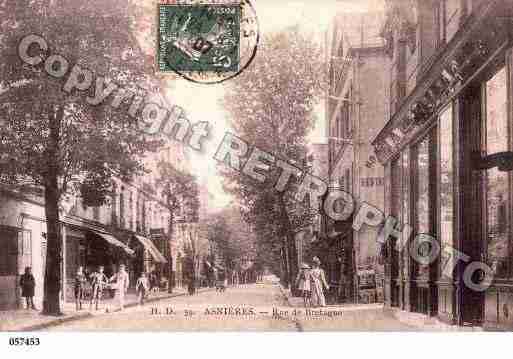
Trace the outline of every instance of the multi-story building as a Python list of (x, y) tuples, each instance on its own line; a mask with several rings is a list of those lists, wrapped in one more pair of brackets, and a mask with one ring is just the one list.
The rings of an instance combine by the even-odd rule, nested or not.
[[(513, 328), (513, 295), (510, 289), (513, 282), (512, 249), (512, 179), (507, 159), (513, 143), (511, 130), (513, 82), (513, 50), (511, 46), (511, 21), (513, 17), (511, 1), (441, 0), (387, 0), (387, 19), (384, 29), (391, 64), (389, 68), (391, 77), (390, 110), (386, 124), (373, 142), (378, 158), (385, 167), (385, 213), (398, 220), (397, 229), (410, 225), (413, 233), (402, 238), (403, 245), (397, 246), (398, 241), (393, 237), (387, 242), (385, 298), (386, 305), (437, 317), (445, 321), (461, 325), (479, 325), (503, 328)], [(413, 260), (411, 243), (418, 235), (427, 233), (436, 238), (437, 245), (430, 245), (418, 253), (425, 260)], [(506, 152), (504, 162), (495, 153)]]
[[(126, 264), (132, 284), (141, 271), (155, 271), (159, 278), (172, 285), (183, 285), (183, 263), (187, 254), (186, 249), (193, 243), (197, 246), (199, 239), (196, 223), (187, 215), (177, 214), (170, 226), (171, 214), (166, 202), (164, 193), (155, 180), (155, 172), (136, 179), (130, 183), (114, 180), (111, 195), (107, 204), (99, 207), (85, 207), (80, 197), (75, 197), (63, 204), (63, 209), (60, 215), (62, 242), (62, 254), (61, 283), (63, 300), (73, 300), (73, 284), (75, 274), (79, 265), (90, 273), (100, 265), (105, 266), (106, 275), (114, 274), (119, 264)], [(0, 196), (0, 240), (4, 249), (0, 255), (0, 308), (16, 308), (20, 300), (18, 284), (19, 276), (27, 266), (31, 266), (36, 280), (36, 303), (41, 306), (43, 294), (46, 248), (46, 225), (42, 192), (37, 188), (21, 190), (2, 186)], [(170, 153), (174, 156), (180, 152), (181, 144), (176, 144), (150, 161), (169, 160)]]
[[(389, 61), (385, 51), (385, 43), (380, 33), (384, 18), (384, 13), (380, 12), (337, 15), (331, 37), (330, 82), (326, 115), (329, 149), (329, 180), (330, 188), (339, 188), (351, 194), (354, 198), (357, 206), (365, 202), (379, 207), (383, 205), (384, 169), (369, 164), (374, 155), (371, 142), (385, 122), (384, 118), (387, 110), (387, 90), (388, 86), (387, 65)], [(348, 301), (365, 301), (370, 295), (360, 295), (359, 284), (361, 280), (359, 273), (378, 273), (381, 269), (377, 262), (377, 229), (363, 226), (360, 231), (353, 231), (350, 218), (346, 223), (329, 223), (328, 238), (336, 239), (333, 251), (339, 251), (334, 258), (340, 257), (342, 263), (340, 277), (340, 295)]]

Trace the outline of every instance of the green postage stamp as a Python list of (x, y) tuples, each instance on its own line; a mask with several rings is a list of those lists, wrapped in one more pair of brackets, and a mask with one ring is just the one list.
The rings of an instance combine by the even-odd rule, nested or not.
[(240, 40), (241, 8), (240, 4), (192, 5), (188, 4), (160, 4), (159, 9), (158, 62), (160, 71), (165, 72), (212, 72), (221, 73), (238, 71), (240, 63)]

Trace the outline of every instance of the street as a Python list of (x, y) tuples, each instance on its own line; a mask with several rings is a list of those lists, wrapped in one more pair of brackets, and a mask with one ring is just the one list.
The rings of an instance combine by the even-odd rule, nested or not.
[(141, 307), (126, 308), (124, 312), (102, 313), (93, 317), (52, 327), (50, 331), (320, 331), (377, 331), (417, 330), (400, 322), (376, 305), (326, 307), (321, 310), (313, 307), (307, 316), (304, 309), (290, 307), (278, 286), (270, 284), (253, 284), (228, 289), (223, 293), (218, 293), (214, 290), (203, 292), (193, 296), (182, 296), (147, 304)]

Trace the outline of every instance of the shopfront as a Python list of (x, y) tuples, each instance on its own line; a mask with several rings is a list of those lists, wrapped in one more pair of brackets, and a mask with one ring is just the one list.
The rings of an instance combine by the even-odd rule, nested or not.
[[(513, 328), (513, 294), (511, 290), (513, 284), (512, 211), (511, 205), (513, 185), (507, 155), (496, 154), (512, 151), (513, 91), (513, 51), (510, 39), (510, 23), (504, 23), (504, 14), (512, 11), (506, 2), (494, 1), (467, 20), (466, 24), (426, 70), (421, 81), (374, 141), (376, 152), (385, 166), (385, 213), (399, 220), (398, 229), (407, 224), (412, 228), (402, 252), (396, 250), (397, 242), (393, 239), (387, 244), (385, 302), (390, 306), (434, 316), (453, 324)], [(412, 247), (422, 256), (423, 251), (430, 252), (431, 248), (413, 245), (414, 238), (421, 234), (431, 234), (442, 250), (430, 263), (413, 260)], [(483, 282), (487, 274), (480, 270), (471, 270), (471, 263), (485, 263), (493, 273), (493, 281), (487, 290), (480, 291), (464, 283), (468, 279), (477, 284)], [(454, 253), (461, 253), (460, 259), (454, 257)]]
[(125, 264), (129, 273), (133, 271), (133, 262), (138, 253), (132, 249), (118, 237), (107, 231), (102, 228), (96, 227), (77, 219), (66, 218), (63, 221), (62, 233), (63, 237), (63, 251), (65, 254), (63, 258), (63, 271), (62, 275), (65, 280), (63, 287), (66, 301), (74, 301), (74, 287), (75, 277), (78, 267), (82, 267), (87, 275), (92, 273), (97, 270), (99, 266), (103, 266), (105, 270), (105, 274), (109, 277), (116, 273), (120, 264)]

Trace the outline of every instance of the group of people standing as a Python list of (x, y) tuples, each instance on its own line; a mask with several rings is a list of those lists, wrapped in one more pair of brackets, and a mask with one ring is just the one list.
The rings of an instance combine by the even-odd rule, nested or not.
[(124, 308), (125, 295), (128, 289), (130, 281), (128, 273), (126, 272), (125, 265), (121, 264), (118, 268), (118, 272), (109, 278), (108, 278), (104, 272), (104, 266), (100, 266), (91, 275), (87, 276), (82, 266), (79, 266), (76, 273), (74, 281), (74, 294), (76, 310), (82, 310), (82, 305), (85, 298), (85, 289), (88, 279), (89, 279), (91, 286), (91, 292), (89, 304), (90, 311), (94, 305), (96, 310), (98, 310), (102, 299), (104, 290), (109, 286), (116, 291), (116, 296), (119, 302), (120, 309)]
[(312, 267), (305, 263), (302, 264), (299, 272), (296, 278), (295, 284), (304, 302), (305, 307), (311, 306), (314, 307), (322, 307), (326, 306), (326, 301), (323, 289), (329, 290), (329, 286), (326, 280), (325, 274), (322, 268), (320, 268), (321, 263), (318, 257), (314, 257), (312, 260)]

